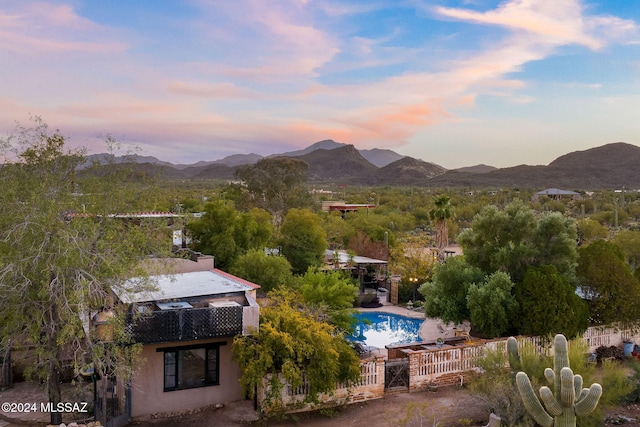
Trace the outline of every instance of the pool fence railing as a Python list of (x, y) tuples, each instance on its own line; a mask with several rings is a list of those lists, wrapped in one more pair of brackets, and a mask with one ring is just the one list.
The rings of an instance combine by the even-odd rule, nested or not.
[[(264, 389), (268, 383), (258, 391), (258, 403), (263, 413), (267, 415), (276, 411), (288, 413), (300, 412), (338, 406), (380, 398), (389, 393), (426, 391), (442, 386), (464, 384), (469, 376), (479, 373), (478, 361), (484, 354), (486, 349), (496, 349), (506, 351), (506, 338), (499, 339), (464, 341), (452, 346), (428, 346), (423, 343), (412, 343), (404, 345), (389, 346), (387, 359), (380, 355), (375, 355), (360, 361), (361, 373), (360, 380), (353, 384), (338, 384), (335, 390), (330, 393), (321, 393), (315, 403), (308, 402), (307, 395), (309, 390), (308, 383), (296, 388), (289, 387), (284, 381), (281, 390), (281, 400), (276, 409), (267, 401)], [(590, 353), (594, 353), (598, 347), (622, 346), (623, 341), (640, 342), (640, 330), (618, 326), (598, 326), (587, 329), (582, 338), (587, 345)], [(529, 348), (539, 352), (551, 352), (550, 343), (538, 337), (517, 337), (521, 348)]]

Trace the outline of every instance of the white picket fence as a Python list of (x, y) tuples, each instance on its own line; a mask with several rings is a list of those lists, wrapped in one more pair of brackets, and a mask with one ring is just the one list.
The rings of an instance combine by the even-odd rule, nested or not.
[[(453, 384), (463, 380), (464, 374), (477, 370), (479, 360), (487, 348), (504, 350), (506, 346), (506, 338), (502, 338), (440, 349), (403, 350), (404, 355), (409, 359), (409, 392), (425, 390), (432, 384)], [(283, 387), (281, 398), (287, 412), (299, 412), (329, 406), (346, 404), (383, 397), (385, 390), (385, 363), (381, 356), (361, 361), (361, 377), (357, 383), (349, 385), (341, 384), (331, 393), (320, 395), (318, 404), (304, 403), (309, 389), (307, 383), (295, 389), (287, 385)], [(618, 326), (590, 327), (582, 337), (592, 354), (598, 347), (620, 346), (624, 340), (640, 344), (640, 330)], [(518, 337), (521, 348), (527, 343), (533, 344), (528, 347), (544, 353), (551, 351), (549, 342), (536, 337)], [(258, 398), (261, 403), (265, 394), (263, 390)], [(269, 408), (263, 408), (263, 412), (269, 412)]]

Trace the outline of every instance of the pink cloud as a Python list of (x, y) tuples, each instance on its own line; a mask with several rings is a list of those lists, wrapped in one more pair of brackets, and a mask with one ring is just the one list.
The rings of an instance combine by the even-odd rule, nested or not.
[[(226, 56), (225, 64), (218, 71), (226, 76), (248, 79), (255, 81), (289, 80), (301, 77), (317, 77), (317, 69), (328, 62), (340, 51), (338, 38), (317, 26), (312, 7), (304, 1), (286, 0), (275, 2), (267, 2), (251, 0), (238, 0), (226, 5), (216, 2), (203, 1), (197, 2), (203, 14), (222, 25), (204, 25), (208, 20), (204, 19), (197, 24), (201, 31), (215, 43), (224, 43), (234, 54)], [(240, 32), (244, 37), (237, 37)]]
[(252, 93), (248, 90), (229, 82), (214, 83), (194, 81), (172, 81), (167, 84), (168, 91), (178, 94), (208, 98), (244, 98), (249, 97)]
[(26, 55), (39, 55), (49, 53), (72, 52), (88, 53), (93, 54), (122, 52), (126, 49), (126, 45), (123, 41), (100, 40), (110, 36), (108, 29), (77, 15), (69, 5), (58, 5), (42, 2), (32, 3), (31, 2), (17, 3), (18, 9), (10, 12), (0, 6), (0, 48)]

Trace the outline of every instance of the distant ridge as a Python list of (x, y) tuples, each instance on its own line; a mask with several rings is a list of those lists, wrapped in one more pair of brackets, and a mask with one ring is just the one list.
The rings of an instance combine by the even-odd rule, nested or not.
[[(378, 167), (382, 167), (402, 158), (405, 157), (391, 150), (374, 148), (374, 149), (357, 150), (367, 161)], [(317, 142), (302, 150), (293, 151), (269, 156), (270, 157), (280, 156), (293, 157), (303, 156), (317, 150), (332, 150), (343, 147), (349, 144), (340, 143), (330, 139)]]
[[(352, 145), (338, 143), (332, 140), (322, 140), (300, 151), (279, 154), (283, 156), (296, 157), (308, 163), (310, 183), (338, 183), (369, 186), (471, 187), (482, 188), (560, 188), (569, 190), (618, 189), (624, 187), (631, 190), (640, 188), (640, 147), (627, 143), (617, 142), (581, 151), (572, 152), (559, 157), (546, 166), (536, 166), (522, 165), (499, 169), (484, 165), (448, 170), (438, 165), (418, 159), (400, 155), (390, 150), (358, 150)], [(242, 165), (255, 163), (262, 157), (256, 154), (229, 156), (217, 161), (197, 163), (193, 165), (173, 165), (151, 156), (127, 156), (117, 159), (107, 154), (94, 154), (88, 158), (97, 163), (126, 161), (140, 173), (168, 178), (229, 180), (233, 179), (237, 168)], [(386, 160), (381, 162), (381, 167), (365, 157), (366, 153), (386, 156)], [(385, 164), (397, 154), (400, 158)], [(94, 168), (93, 173), (101, 173)]]
[(278, 154), (274, 154), (267, 157), (296, 157), (303, 156), (312, 152), (316, 150), (332, 150), (346, 145), (348, 144), (339, 143), (333, 140), (330, 139), (326, 140), (319, 141), (305, 148), (305, 149), (282, 153)]
[(438, 165), (409, 157), (405, 157), (382, 168), (376, 173), (378, 185), (411, 186), (424, 186), (430, 179), (445, 173), (446, 169)]
[(459, 168), (455, 169), (454, 170), (458, 172), (470, 173), (479, 174), (487, 173), (498, 169), (498, 168), (491, 166), (489, 166), (484, 164), (481, 164), (473, 166)]
[(311, 182), (325, 182), (337, 179), (343, 182), (367, 184), (361, 180), (367, 181), (367, 177), (379, 169), (364, 158), (358, 150), (352, 145), (344, 145), (337, 148), (331, 149), (318, 149), (303, 155), (294, 157), (309, 163), (308, 175)]

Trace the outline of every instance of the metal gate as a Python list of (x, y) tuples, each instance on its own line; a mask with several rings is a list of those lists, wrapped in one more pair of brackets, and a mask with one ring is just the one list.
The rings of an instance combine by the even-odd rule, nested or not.
[(409, 390), (409, 358), (401, 358), (399, 359), (394, 359), (385, 361), (385, 391), (393, 389), (395, 390), (404, 389)]
[(95, 382), (94, 406), (95, 421), (100, 421), (103, 426), (108, 427), (123, 427), (129, 423), (131, 410), (130, 403), (130, 390), (124, 385), (122, 381), (118, 381), (114, 378), (104, 378)]

